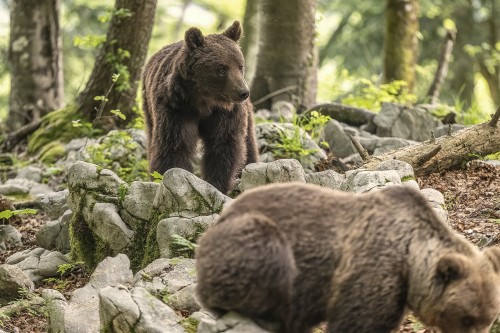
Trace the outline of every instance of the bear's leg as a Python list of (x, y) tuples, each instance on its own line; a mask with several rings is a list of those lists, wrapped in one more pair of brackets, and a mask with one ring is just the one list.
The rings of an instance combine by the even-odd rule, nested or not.
[[(343, 276), (342, 280), (334, 280), (333, 290), (334, 294), (329, 306), (328, 321), (328, 333), (358, 333), (362, 332), (379, 333), (390, 333), (397, 330), (403, 318), (405, 310), (407, 288), (402, 277), (396, 273), (392, 276), (381, 267), (385, 264), (378, 262), (379, 270), (367, 270), (359, 269)], [(396, 271), (396, 267), (389, 268)]]
[(256, 138), (255, 136), (254, 119), (253, 120), (254, 114), (250, 109), (248, 112), (247, 130), (246, 145), (247, 149), (246, 154), (246, 162), (244, 166), (248, 164), (258, 162), (258, 148)]
[(296, 272), (292, 249), (285, 234), (280, 230), (272, 220), (259, 213), (248, 213), (241, 215), (229, 215), (212, 225), (198, 241), (198, 247), (196, 251), (197, 291), (198, 299), (205, 308), (220, 313), (224, 310), (229, 311), (236, 311), (261, 323), (258, 319), (273, 323), (278, 322), (284, 323), (284, 317), (288, 312), (288, 306), (293, 282)]
[(150, 168), (150, 172), (156, 171), (163, 175), (168, 170), (172, 168), (181, 168), (191, 172), (193, 171), (192, 162), (192, 158), (196, 150), (198, 139), (198, 124), (195, 120), (177, 114), (175, 110), (168, 113), (166, 109), (157, 107), (156, 112), (160, 112), (153, 124), (152, 137), (148, 144), (148, 155)]
[(246, 122), (241, 119), (242, 114), (237, 112), (237, 110), (228, 111), (224, 110), (224, 112), (216, 112), (200, 124), (200, 134), (203, 140), (204, 146), (204, 153), (202, 163), (203, 178), (223, 193), (227, 193), (231, 188), (235, 179), (245, 163), (246, 151), (245, 137), (241, 134), (246, 131), (242, 127)]

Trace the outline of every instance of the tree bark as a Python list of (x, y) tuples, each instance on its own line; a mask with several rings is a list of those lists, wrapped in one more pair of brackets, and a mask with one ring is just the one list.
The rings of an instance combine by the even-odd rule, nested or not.
[(317, 53), (314, 46), (316, 0), (260, 0), (259, 14), (260, 18), (260, 44), (255, 75), (252, 85), (252, 99), (257, 100), (277, 90), (289, 87), (294, 87), (291, 91), (277, 95), (263, 103), (263, 107), (270, 108), (273, 102), (281, 100), (290, 101), (297, 105), (306, 107), (314, 103), (316, 94)]
[(472, 159), (500, 151), (500, 126), (498, 123), (498, 116), (500, 116), (500, 107), (493, 118), (497, 120), (473, 126), (454, 133), (451, 135), (444, 136), (415, 145), (406, 147), (378, 156), (374, 156), (364, 164), (364, 168), (373, 169), (382, 161), (393, 159), (404, 161), (412, 165), (416, 175), (424, 175), (445, 170)]
[[(105, 108), (103, 118), (98, 119), (97, 126), (109, 130), (115, 127), (124, 127), (138, 115), (136, 111), (136, 98), (138, 83), (145, 59), (153, 25), (156, 6), (156, 0), (116, 0), (114, 14), (108, 29), (106, 41), (101, 47), (91, 74), (85, 89), (77, 98), (77, 108), (80, 113), (87, 115), (90, 121), (95, 121), (102, 101), (93, 100), (97, 96), (104, 96), (109, 91)], [(117, 121), (116, 117), (110, 117), (109, 110), (119, 109), (127, 118), (123, 121)], [(112, 78), (114, 74), (121, 74), (111, 90), (109, 88), (113, 85)]]
[(409, 92), (413, 91), (415, 80), (415, 67), (417, 56), (417, 50), (418, 42), (417, 35), (419, 28), (418, 15), (419, 11), (418, 4), (418, 0), (387, 0), (385, 24), (384, 55), (384, 82), (389, 83), (395, 80), (402, 80), (407, 83)]
[(258, 10), (260, 1), (254, 0), (247, 0), (243, 23), (243, 29), (244, 35), (240, 43), (245, 59), (245, 78), (249, 86), (252, 86), (253, 79), (255, 74), (259, 47), (259, 19)]
[(11, 78), (11, 90), (9, 98), (9, 112), (7, 124), (10, 129), (14, 130), (37, 119), (52, 110), (61, 107), (63, 102), (62, 42), (59, 23), (60, 9), (60, 0), (12, 0), (10, 28), (9, 58)]

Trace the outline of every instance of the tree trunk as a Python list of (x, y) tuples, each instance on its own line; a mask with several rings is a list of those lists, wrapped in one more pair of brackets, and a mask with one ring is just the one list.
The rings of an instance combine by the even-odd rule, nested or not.
[(254, 0), (247, 0), (243, 23), (243, 29), (244, 35), (240, 43), (245, 59), (245, 78), (249, 86), (252, 86), (253, 79), (255, 74), (259, 44), (259, 20), (258, 9), (260, 1)]
[(263, 107), (270, 108), (273, 102), (280, 100), (290, 101), (298, 105), (307, 107), (315, 102), (316, 89), (317, 56), (314, 45), (316, 0), (260, 0), (259, 12), (260, 26), (260, 42), (255, 76), (252, 85), (252, 100), (258, 100), (280, 89), (290, 88), (289, 92), (276, 95), (262, 103)]
[(447, 74), (452, 51), (456, 36), (456, 30), (448, 30), (445, 37), (441, 54), (436, 72), (432, 83), (427, 94), (430, 99), (430, 104), (435, 104), (438, 102), (441, 89)]
[(415, 67), (417, 56), (417, 49), (418, 43), (417, 34), (419, 29), (418, 14), (418, 0), (387, 0), (385, 24), (384, 57), (384, 82), (389, 83), (395, 80), (404, 80), (408, 85), (408, 91), (413, 91), (415, 80)]
[[(156, 6), (156, 0), (116, 0), (114, 13), (108, 29), (106, 41), (102, 46), (97, 56), (94, 67), (85, 89), (77, 98), (77, 107), (79, 112), (87, 115), (90, 121), (95, 121), (99, 117), (97, 125), (107, 130), (117, 127), (122, 128), (137, 116), (136, 107), (136, 99), (138, 83), (145, 59), (153, 25)], [(119, 120), (115, 117), (111, 117), (110, 110), (118, 109), (126, 116), (126, 120)], [(107, 101), (95, 100), (95, 96), (106, 96)], [(120, 74), (118, 80), (113, 84), (113, 74)]]
[(59, 20), (60, 12), (60, 0), (12, 0), (10, 28), (9, 56), (11, 79), (11, 90), (9, 100), (9, 113), (7, 123), (9, 129), (15, 130), (38, 119), (45, 114), (54, 109), (61, 107), (63, 102), (62, 42), (60, 32)]
[(467, 128), (452, 134), (411, 146), (406, 147), (377, 156), (373, 156), (364, 164), (364, 168), (373, 169), (382, 161), (393, 159), (404, 161), (412, 165), (416, 175), (423, 175), (448, 169), (454, 166), (459, 165), (466, 161), (500, 151), (500, 125), (498, 119), (500, 116), (500, 107), (493, 118), (490, 122), (477, 125)]

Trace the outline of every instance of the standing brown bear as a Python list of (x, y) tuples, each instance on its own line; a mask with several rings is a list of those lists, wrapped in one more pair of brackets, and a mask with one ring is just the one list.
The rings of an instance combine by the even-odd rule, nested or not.
[(423, 196), (417, 191), (404, 187), (389, 187), (376, 192), (355, 195), (303, 184), (282, 184), (261, 187), (243, 194), (223, 212), (219, 220), (200, 238), (196, 256), (197, 288), (199, 299), (205, 308), (219, 314), (229, 311), (235, 311), (255, 319), (280, 323), (279, 333), (309, 333), (311, 328), (322, 321), (328, 321), (328, 333), (388, 333), (398, 329), (407, 308), (428, 325), (439, 327), (443, 333), (486, 333), (500, 313), (500, 248), (491, 248), (481, 251), (440, 221)]
[(240, 171), (246, 164), (256, 162), (257, 152), (253, 121), (253, 109), (249, 99), (249, 89), (244, 78), (244, 59), (237, 42), (241, 38), (242, 30), (240, 22), (236, 21), (222, 33), (204, 36), (198, 28), (191, 28), (186, 31), (184, 40), (167, 46), (152, 56), (145, 68), (143, 76), (144, 102), (143, 108), (146, 122), (148, 141), (148, 157), (151, 172), (156, 171), (162, 174), (170, 168), (178, 167), (192, 172), (192, 160), (200, 136), (204, 145), (204, 154), (202, 164), (203, 178), (222, 192), (227, 192)]

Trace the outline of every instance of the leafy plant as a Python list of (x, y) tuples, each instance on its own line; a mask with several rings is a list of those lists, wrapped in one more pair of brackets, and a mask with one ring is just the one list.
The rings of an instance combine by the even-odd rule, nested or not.
[(406, 82), (400, 80), (396, 80), (390, 83), (378, 85), (374, 83), (377, 78), (372, 78), (372, 80), (362, 79), (357, 80), (353, 90), (348, 95), (342, 99), (342, 103), (345, 104), (368, 109), (374, 111), (379, 111), (383, 102), (389, 102), (403, 104), (413, 104), (416, 100), (416, 96), (410, 93), (409, 93)]
[(20, 215), (27, 215), (36, 214), (38, 210), (34, 209), (23, 209), (21, 210), (13, 210), (15, 211), (9, 210), (4, 210), (0, 212), (0, 219), (9, 219), (13, 216)]
[(173, 234), (171, 237), (171, 243), (174, 247), (175, 245), (176, 252), (181, 253), (183, 253), (186, 257), (190, 258), (194, 256), (194, 253), (197, 247), (197, 244), (177, 234)]

